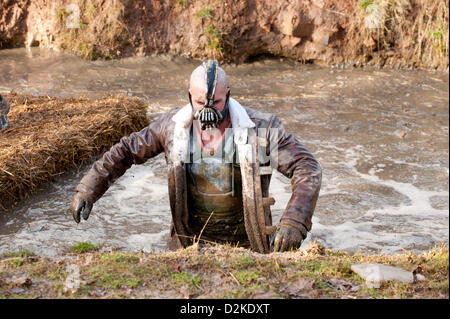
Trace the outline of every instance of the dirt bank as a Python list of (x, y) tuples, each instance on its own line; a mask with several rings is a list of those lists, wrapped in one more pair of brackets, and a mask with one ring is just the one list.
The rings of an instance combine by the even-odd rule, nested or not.
[(115, 143), (123, 136), (139, 130), (149, 123), (146, 114), (147, 104), (136, 98), (110, 97), (94, 101), (84, 98), (78, 98), (32, 97), (14, 93), (4, 95), (11, 105), (11, 110), (8, 115), (9, 125), (1, 134), (0, 143), (0, 210), (5, 209), (25, 198), (42, 185), (57, 176), (86, 162), (92, 156), (107, 149)]
[[(307, 250), (263, 255), (243, 249), (217, 245), (201, 247), (193, 246), (186, 249), (158, 254), (138, 253), (126, 253), (86, 243), (81, 243), (71, 248), (71, 253), (52, 259), (35, 256), (27, 251), (0, 255), (0, 298), (303, 298), (448, 298), (449, 283), (448, 266), (448, 248), (443, 245), (418, 255), (408, 252), (397, 255), (380, 255), (351, 254), (326, 249), (314, 243)], [(368, 288), (363, 280), (350, 269), (351, 265), (357, 263), (380, 263), (423, 274), (427, 280), (409, 284), (392, 281), (383, 283), (379, 289)]]
[[(0, 5), (0, 47), (27, 46), (40, 46), (69, 51), (90, 59), (103, 59), (160, 53), (170, 53), (195, 58), (213, 58), (229, 62), (243, 62), (263, 54), (287, 57), (300, 61), (342, 65), (413, 66), (448, 70), (449, 9), (447, 1), (443, 0), (371, 0), (359, 1), (343, 0), (287, 1), (225, 0), (221, 1), (209, 0), (194, 1), (190, 0), (148, 1), (140, 0), (58, 0), (54, 1), (42, 0), (5, 0)], [(75, 3), (77, 7), (66, 7)]]

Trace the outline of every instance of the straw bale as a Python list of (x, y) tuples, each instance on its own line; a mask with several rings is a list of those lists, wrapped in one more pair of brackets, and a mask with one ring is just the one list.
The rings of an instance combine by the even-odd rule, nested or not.
[(83, 97), (77, 98), (60, 98), (48, 96), (32, 97), (12, 92), (3, 96), (11, 105), (8, 128), (0, 133), (0, 210), (4, 210), (29, 196), (47, 181), (65, 172), (89, 161), (91, 157), (104, 151), (119, 141), (121, 137), (141, 129), (149, 123), (146, 114), (147, 105), (137, 98), (128, 98), (116, 96), (111, 96), (95, 101)]

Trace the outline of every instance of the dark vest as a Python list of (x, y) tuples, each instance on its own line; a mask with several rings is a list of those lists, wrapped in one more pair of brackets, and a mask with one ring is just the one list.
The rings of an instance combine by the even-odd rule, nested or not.
[[(235, 243), (239, 242), (239, 246), (248, 246), (248, 239), (245, 229), (244, 220), (242, 194), (242, 183), (240, 169), (236, 159), (236, 149), (231, 131), (227, 130), (221, 144), (213, 154), (209, 154), (201, 149), (198, 135), (192, 127), (190, 135), (190, 162), (186, 165), (188, 197), (189, 220), (190, 226), (197, 238), (203, 228), (201, 239), (218, 242), (228, 242)], [(211, 214), (211, 218), (207, 221)]]

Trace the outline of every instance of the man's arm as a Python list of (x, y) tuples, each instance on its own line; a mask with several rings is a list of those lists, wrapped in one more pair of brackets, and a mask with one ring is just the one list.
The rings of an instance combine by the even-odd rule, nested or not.
[(75, 189), (77, 192), (74, 196), (70, 208), (77, 223), (80, 221), (80, 212), (85, 220), (88, 218), (93, 205), (107, 190), (114, 181), (124, 174), (126, 170), (134, 164), (140, 164), (164, 151), (164, 145), (165, 123), (169, 115), (169, 113), (162, 116), (157, 120), (138, 132), (132, 133), (131, 135), (121, 138), (120, 142), (116, 144), (97, 161), (96, 161), (88, 172), (81, 180)]
[(277, 170), (287, 177), (291, 179), (292, 191), (292, 195), (280, 220), (274, 239), (274, 251), (282, 251), (300, 247), (302, 241), (306, 236), (312, 225), (311, 219), (313, 214), (321, 185), (322, 171), (321, 167), (312, 154), (300, 143), (295, 138), (292, 134), (286, 132), (281, 122), (278, 117), (274, 117), (272, 128), (278, 128), (278, 159)]

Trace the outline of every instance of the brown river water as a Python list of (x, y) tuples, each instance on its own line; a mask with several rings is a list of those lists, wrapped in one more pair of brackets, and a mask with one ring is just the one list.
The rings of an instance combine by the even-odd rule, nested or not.
[[(418, 70), (342, 69), (302, 64), (277, 58), (263, 58), (248, 64), (223, 66), (228, 75), (233, 97), (243, 105), (278, 115), (287, 129), (316, 156), (323, 168), (323, 182), (313, 221), (313, 229), (301, 248), (306, 248), (311, 240), (316, 240), (328, 248), (354, 251), (397, 253), (405, 249), (420, 252), (449, 239), (449, 78), (448, 73)], [(142, 165), (135, 165), (122, 176), (95, 205), (89, 220), (76, 225), (67, 209), (75, 186), (90, 166), (70, 172), (51, 182), (35, 195), (0, 217), (0, 252), (27, 249), (43, 255), (56, 255), (77, 242), (84, 241), (130, 250), (165, 251), (171, 218), (169, 207), (164, 155), (160, 155)], [(34, 48), (30, 51), (14, 49), (0, 50), (0, 94), (13, 90), (34, 95), (79, 96), (98, 98), (111, 93), (140, 97), (149, 102), (149, 113), (159, 113), (187, 103), (188, 76), (200, 62), (165, 56), (130, 58), (114, 61), (85, 61), (75, 56)], [(290, 180), (276, 172), (269, 191), (276, 200), (273, 210), (274, 222), (278, 221), (290, 196)]]

